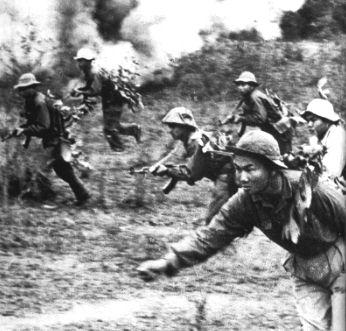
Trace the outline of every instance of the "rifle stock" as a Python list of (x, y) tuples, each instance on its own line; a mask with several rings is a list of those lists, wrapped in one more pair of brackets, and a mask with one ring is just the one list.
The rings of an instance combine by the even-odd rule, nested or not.
[(169, 194), (175, 187), (178, 182), (178, 180), (174, 178), (171, 178), (164, 186), (162, 189), (163, 193), (165, 194)]

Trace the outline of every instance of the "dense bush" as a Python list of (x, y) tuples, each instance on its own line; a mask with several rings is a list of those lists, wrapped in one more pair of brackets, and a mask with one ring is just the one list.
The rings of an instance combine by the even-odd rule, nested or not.
[(310, 39), (321, 40), (325, 39), (334, 40), (342, 33), (346, 33), (346, 6), (343, 2), (343, 0), (307, 0), (303, 6), (296, 12), (289, 11), (284, 14), (281, 20), (280, 26), (284, 40)]
[(286, 101), (294, 104), (299, 108), (304, 108), (312, 98), (318, 97), (316, 85), (318, 80), (324, 75), (329, 79), (328, 86), (332, 92), (332, 101), (338, 111), (343, 110), (345, 102), (344, 90), (345, 86), (344, 71), (345, 59), (342, 46), (337, 43), (289, 42), (269, 41), (263, 42), (231, 41), (227, 38), (220, 38), (216, 44), (209, 44), (199, 51), (181, 58), (175, 64), (174, 84), (177, 92), (183, 97), (195, 101), (212, 100), (217, 101), (236, 101), (239, 97), (234, 81), (242, 71), (247, 70), (252, 71), (256, 76), (262, 90), (269, 88), (275, 92)]

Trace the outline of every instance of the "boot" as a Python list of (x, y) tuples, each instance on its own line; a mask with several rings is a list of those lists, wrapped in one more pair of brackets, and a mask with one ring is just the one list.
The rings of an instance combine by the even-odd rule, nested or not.
[(118, 131), (114, 130), (104, 130), (105, 136), (107, 141), (108, 141), (110, 148), (114, 151), (118, 152), (122, 152), (124, 151), (124, 147), (121, 141), (119, 136)]
[(137, 143), (141, 143), (141, 139), (142, 133), (141, 127), (140, 125), (136, 125), (133, 129), (133, 135), (136, 140)]

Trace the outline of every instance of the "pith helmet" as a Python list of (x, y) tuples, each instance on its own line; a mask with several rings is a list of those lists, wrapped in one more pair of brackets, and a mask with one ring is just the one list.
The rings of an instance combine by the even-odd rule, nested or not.
[(162, 122), (165, 124), (175, 124), (182, 125), (190, 127), (197, 129), (197, 125), (194, 119), (192, 112), (188, 109), (184, 107), (177, 107), (170, 110), (163, 119)]
[(236, 84), (241, 83), (249, 83), (254, 85), (257, 86), (259, 85), (254, 74), (248, 71), (243, 71), (238, 78), (234, 81)]
[(327, 100), (323, 99), (313, 99), (308, 105), (306, 110), (303, 114), (303, 116), (305, 116), (310, 113), (315, 115), (324, 119), (326, 119), (332, 122), (336, 122), (340, 120), (339, 114), (335, 113), (333, 105)]
[(81, 48), (77, 53), (75, 57), (74, 56), (74, 60), (79, 60), (84, 59), (90, 61), (94, 60), (95, 59), (95, 55), (93, 51), (88, 48)]
[(24, 74), (23, 74), (19, 77), (17, 85), (14, 86), (14, 89), (30, 87), (31, 86), (36, 86), (42, 83), (38, 81), (37, 82), (35, 75), (31, 73), (26, 73)]
[(283, 168), (287, 168), (287, 166), (282, 162), (282, 158), (279, 147), (278, 143), (274, 137), (268, 133), (260, 130), (253, 130), (255, 131), (250, 131), (242, 136), (239, 140), (235, 147), (229, 146), (228, 150), (237, 155), (245, 155), (251, 156), (256, 158), (265, 159), (273, 164), (278, 167)]

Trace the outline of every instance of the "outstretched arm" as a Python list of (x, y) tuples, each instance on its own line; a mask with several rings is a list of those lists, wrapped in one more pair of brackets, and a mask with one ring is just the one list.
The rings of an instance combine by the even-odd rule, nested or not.
[(214, 217), (209, 225), (198, 229), (192, 236), (187, 237), (176, 243), (171, 245), (171, 249), (163, 258), (144, 262), (138, 269), (139, 275), (145, 280), (151, 280), (162, 274), (172, 276), (176, 274), (180, 269), (192, 266), (206, 260), (234, 240), (235, 238), (244, 236), (252, 231), (254, 216), (251, 212), (252, 208), (248, 206), (244, 198), (243, 194), (238, 192), (223, 206), (218, 214)]

